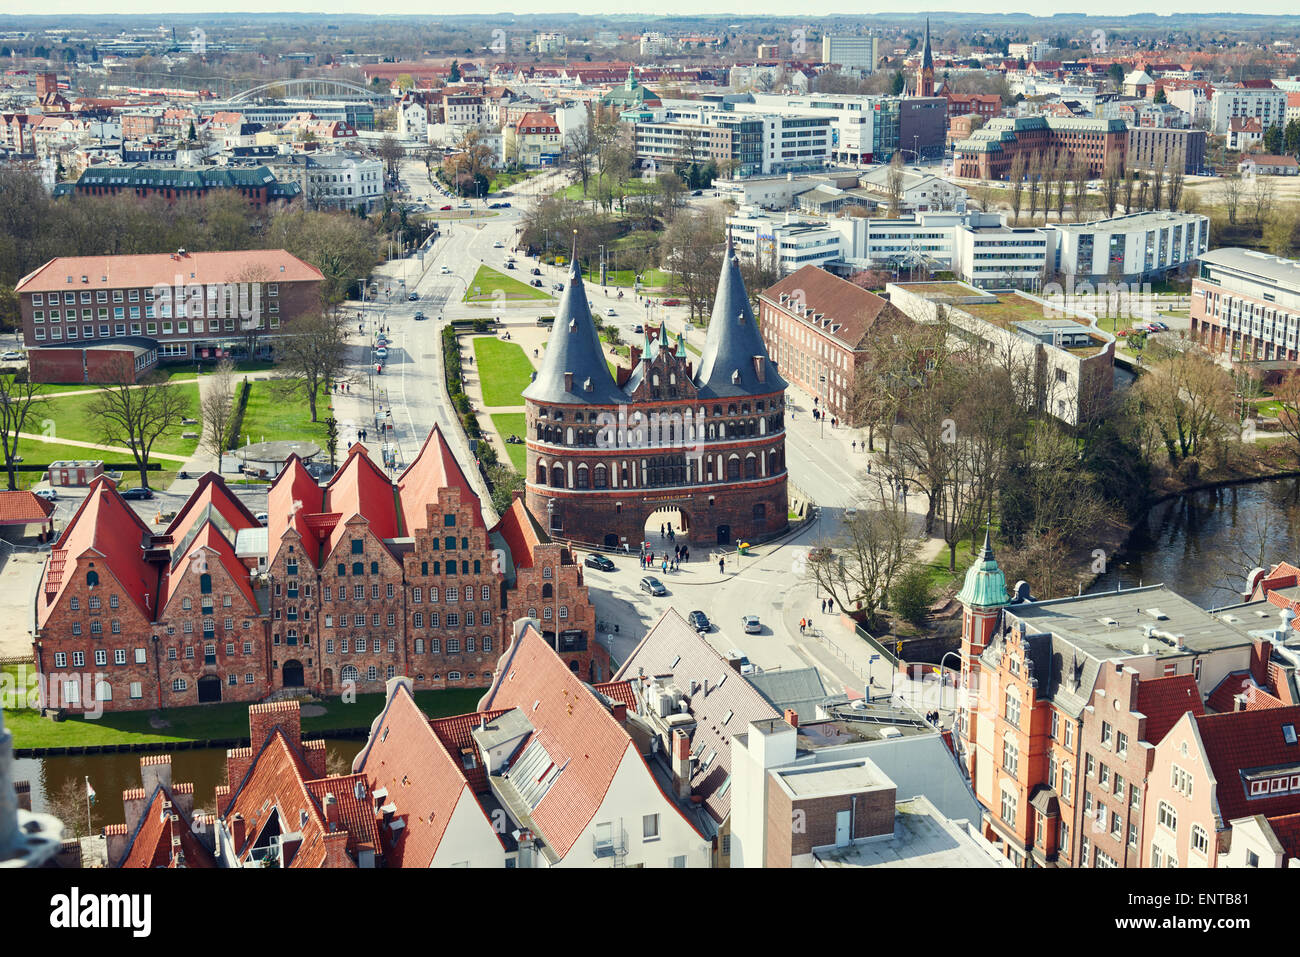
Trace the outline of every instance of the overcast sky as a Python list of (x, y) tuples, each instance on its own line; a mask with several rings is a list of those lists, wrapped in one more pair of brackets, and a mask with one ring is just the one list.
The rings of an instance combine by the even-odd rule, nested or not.
[[(358, 0), (197, 0), (187, 3), (170, 0), (115, 0), (110, 13), (157, 15), (161, 21), (167, 17), (159, 9), (191, 15), (202, 12), (261, 12), (411, 14), (467, 13), (466, 7), (441, 0), (420, 3), (379, 0), (363, 3)], [(870, 15), (875, 12), (900, 12), (893, 4), (869, 4), (862, 8), (844, 0), (804, 0), (796, 5), (787, 0), (664, 0), (636, 0), (615, 9), (624, 14), (640, 9), (657, 14), (713, 14), (790, 15), (797, 11), (813, 16), (836, 14)], [(1063, 7), (1050, 12), (1086, 12), (1096, 15), (1122, 15), (1140, 12), (1177, 13), (1215, 13), (1230, 8), (1234, 13), (1295, 14), (1296, 4), (1277, 0), (1114, 0), (1067, 0)], [(35, 14), (53, 15), (106, 13), (104, 0), (5, 0), (3, 12), (12, 15)], [(518, 14), (563, 13), (600, 14), (612, 11), (608, 0), (513, 0), (501, 9)], [(936, 9), (964, 12), (1043, 12), (1045, 7), (1028, 0), (941, 0)], [(473, 13), (489, 13), (501, 0), (487, 0)]]

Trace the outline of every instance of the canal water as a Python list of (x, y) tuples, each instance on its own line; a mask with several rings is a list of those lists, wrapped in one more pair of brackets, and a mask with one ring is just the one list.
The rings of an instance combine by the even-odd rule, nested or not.
[(1246, 575), (1253, 567), (1267, 567), (1281, 560), (1296, 562), (1300, 534), (1300, 478), (1287, 478), (1202, 490), (1156, 504), (1135, 527), (1126, 546), (1097, 581), (1089, 592), (1163, 583), (1200, 606), (1212, 608), (1240, 602)]
[[(95, 801), (90, 810), (92, 833), (98, 834), (104, 825), (124, 822), (121, 795), (124, 790), (141, 787), (140, 766), (141, 753), (113, 753), (39, 758), (16, 758), (14, 764), (14, 780), (26, 780), (31, 784), (33, 809), (38, 812), (49, 811), (49, 797), (72, 785), (80, 802), (79, 825), (84, 832), (86, 817), (86, 777), (96, 792)], [(176, 751), (172, 753), (173, 783), (193, 783), (196, 808), (213, 808), (215, 801), (215, 788), (226, 783), (226, 749), (208, 748)], [(365, 743), (365, 738), (332, 739), (326, 738), (328, 766), (332, 769), (345, 764), (348, 768)]]

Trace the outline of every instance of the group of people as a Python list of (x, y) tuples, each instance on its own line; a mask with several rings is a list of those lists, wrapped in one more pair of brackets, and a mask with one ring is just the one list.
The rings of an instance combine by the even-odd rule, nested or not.
[(350, 393), (349, 383), (345, 382), (336, 382), (332, 384), (331, 390), (335, 393)]
[(928, 711), (925, 717), (926, 722), (937, 727), (940, 720), (940, 711)]

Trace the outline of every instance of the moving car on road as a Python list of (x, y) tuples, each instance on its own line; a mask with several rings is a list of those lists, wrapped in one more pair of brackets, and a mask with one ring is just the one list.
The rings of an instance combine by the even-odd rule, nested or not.
[(408, 296), (408, 301), (418, 301), (420, 297), (417, 292), (411, 292)]
[(426, 320), (427, 316), (421, 311), (417, 311), (414, 316), (414, 320), (419, 321)]
[(712, 631), (712, 625), (703, 611), (695, 610), (690, 613), (688, 617), (688, 621), (700, 635)]
[(730, 661), (739, 663), (741, 675), (747, 675), (754, 674), (757, 670), (756, 668), (742, 652), (737, 649), (730, 649), (727, 653), (727, 657)]
[(584, 566), (607, 572), (616, 570), (615, 564), (607, 557), (598, 553), (594, 553), (587, 556), (584, 560)]
[(756, 634), (761, 633), (762, 628), (759, 617), (755, 615), (744, 615), (742, 618), (742, 626), (745, 633), (752, 634)]
[(639, 585), (640, 589), (653, 596), (663, 596), (668, 594), (667, 590), (663, 584), (656, 578), (652, 576), (645, 576), (640, 581)]

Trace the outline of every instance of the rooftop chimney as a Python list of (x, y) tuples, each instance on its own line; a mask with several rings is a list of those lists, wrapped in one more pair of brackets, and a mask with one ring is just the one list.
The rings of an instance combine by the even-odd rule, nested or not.
[(783, 718), (791, 727), (798, 728), (799, 726), (799, 722), (798, 713), (793, 709), (788, 708), (784, 709)]
[(230, 830), (232, 839), (236, 853), (242, 848), (245, 841), (246, 828), (246, 824), (242, 814), (237, 813), (232, 817)]
[(339, 814), (338, 801), (334, 794), (326, 792), (323, 803), (326, 821), (331, 824), (337, 824), (339, 820)]
[(673, 733), (671, 761), (674, 783), (678, 798), (683, 799), (689, 798), (691, 792), (690, 775), (691, 764), (690, 749), (690, 739), (684, 731), (677, 729)]

